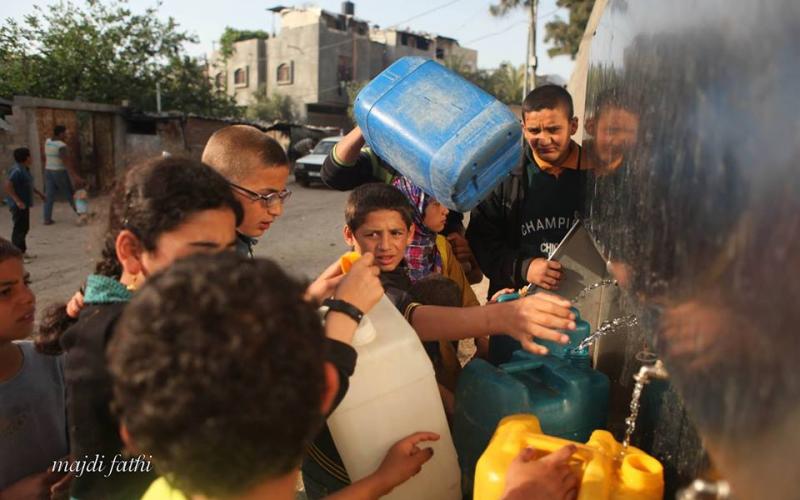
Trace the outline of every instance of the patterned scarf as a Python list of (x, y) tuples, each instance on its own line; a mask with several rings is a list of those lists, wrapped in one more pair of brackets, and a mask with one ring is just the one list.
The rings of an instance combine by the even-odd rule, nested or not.
[(414, 237), (407, 247), (405, 253), (405, 258), (408, 268), (409, 277), (413, 283), (433, 273), (442, 273), (443, 268), (442, 259), (435, 242), (437, 234), (426, 227), (423, 222), (425, 211), (432, 198), (404, 177), (400, 176), (394, 179), (392, 184), (404, 194), (413, 208)]

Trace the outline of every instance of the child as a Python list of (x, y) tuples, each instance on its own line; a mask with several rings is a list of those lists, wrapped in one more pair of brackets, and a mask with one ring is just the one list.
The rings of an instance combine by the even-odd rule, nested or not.
[(88, 205), (88, 193), (85, 187), (81, 187), (75, 191), (74, 196), (74, 201), (78, 218), (77, 225), (85, 225), (88, 221), (89, 214)]
[[(226, 254), (214, 256), (196, 256), (183, 260), (150, 281), (132, 301), (122, 317), (109, 350), (109, 363), (113, 374), (115, 399), (120, 412), (121, 432), (130, 448), (149, 457), (163, 478), (153, 484), (143, 500), (196, 498), (293, 500), (298, 468), (306, 444), (314, 435), (340, 396), (336, 386), (347, 379), (344, 370), (326, 361), (332, 340), (327, 344), (314, 306), (304, 300), (305, 289), (270, 261)], [(438, 439), (434, 433), (416, 433), (394, 445), (376, 472), (341, 493), (341, 498), (379, 498), (416, 473), (432, 455), (431, 450), (417, 448), (418, 442)], [(367, 312), (382, 294), (378, 281), (366, 287), (378, 293), (364, 293), (363, 279), (371, 275), (369, 261), (358, 262), (337, 289), (336, 296)], [(347, 320), (336, 329), (339, 337), (349, 342), (358, 324), (339, 312), (328, 314)]]
[[(461, 308), (421, 305), (413, 301), (410, 294), (411, 284), (405, 263), (405, 250), (413, 238), (413, 225), (412, 208), (401, 192), (392, 186), (380, 183), (370, 183), (359, 186), (351, 192), (346, 204), (344, 235), (346, 243), (361, 254), (371, 253), (381, 271), (380, 278), (387, 295), (414, 328), (422, 341), (456, 340), (505, 332), (520, 340), (526, 349), (536, 353), (547, 353), (546, 348), (532, 341), (536, 336), (563, 343), (568, 342), (568, 337), (554, 329), (574, 329), (574, 316), (570, 313), (568, 301), (552, 296), (541, 294), (506, 303)], [(318, 448), (303, 465), (304, 480), (307, 476), (314, 482), (324, 484), (331, 491), (346, 484), (347, 476), (340, 467), (341, 461), (325, 429), (322, 437), (315, 442)]]
[[(406, 249), (406, 261), (410, 280), (415, 282), (433, 273), (442, 274), (456, 283), (461, 293), (461, 307), (478, 306), (479, 302), (449, 241), (439, 233), (444, 229), (449, 210), (412, 183), (406, 178), (401, 176), (396, 178), (391, 184), (401, 191), (413, 208), (414, 235), (412, 240)], [(479, 353), (484, 356), (488, 349), (488, 338), (477, 338), (475, 342)], [(436, 302), (415, 301), (422, 304), (433, 305), (450, 305)], [(459, 367), (451, 366), (451, 372)]]
[(406, 249), (406, 262), (410, 279), (414, 282), (432, 273), (442, 274), (455, 281), (462, 293), (462, 306), (480, 305), (465, 275), (460, 263), (455, 257), (452, 247), (445, 237), (439, 234), (444, 229), (449, 210), (404, 177), (397, 177), (392, 183), (407, 199), (412, 208), (414, 231), (412, 240)]
[[(340, 190), (350, 190), (365, 183), (376, 182), (392, 183), (399, 174), (394, 168), (374, 153), (371, 148), (365, 145), (365, 140), (360, 127), (356, 126), (334, 146), (324, 161), (321, 170), (321, 178), (327, 186)], [(453, 211), (447, 214), (446, 224), (440, 231), (452, 245), (455, 255), (472, 284), (482, 281), (483, 275), (464, 235), (463, 214)]]
[(586, 132), (593, 137), (584, 140), (583, 155), (587, 168), (591, 168), (596, 176), (607, 175), (619, 169), (626, 157), (636, 144), (638, 138), (639, 122), (639, 115), (633, 102), (620, 88), (610, 88), (598, 95), (595, 102), (593, 115), (586, 120), (585, 127)]
[(33, 192), (44, 201), (44, 195), (33, 186), (33, 178), (29, 170), (31, 162), (31, 156), (28, 148), (19, 148), (14, 150), (13, 155), (15, 163), (8, 171), (8, 177), (4, 185), (7, 195), (6, 202), (12, 214), (13, 227), (11, 241), (23, 254), (24, 259), (29, 260), (34, 257), (27, 253), (26, 237), (30, 227), (30, 209), (33, 204)]
[[(153, 273), (165, 268), (177, 259), (195, 253), (218, 252), (234, 248), (236, 240), (235, 228), (242, 218), (241, 208), (223, 177), (210, 168), (196, 161), (180, 159), (158, 159), (130, 169), (113, 195), (105, 244), (96, 272), (87, 279), (83, 306), (78, 321), (63, 334), (61, 344), (65, 352), (65, 378), (68, 390), (68, 410), (71, 450), (74, 460), (88, 460), (100, 454), (107, 468), (103, 471), (95, 472), (87, 471), (72, 481), (71, 496), (80, 500), (96, 498), (139, 498), (153, 478), (149, 473), (105, 474), (122, 449), (116, 421), (110, 412), (111, 384), (105, 361), (105, 348), (119, 315), (134, 291)], [(58, 324), (58, 318), (48, 318), (43, 328), (47, 330), (48, 324)], [(58, 310), (62, 317), (65, 313), (62, 305)]]
[(288, 159), (282, 147), (273, 139), (254, 127), (245, 125), (233, 125), (218, 130), (210, 138), (203, 152), (202, 161), (216, 170), (225, 177), (242, 205), (245, 216), (237, 228), (237, 250), (244, 255), (253, 256), (253, 248), (257, 241), (283, 212), (283, 204), (292, 193), (286, 188), (289, 171)]
[[(467, 237), (481, 268), (490, 280), (488, 296), (504, 288), (519, 288), (530, 283), (547, 290), (556, 290), (562, 277), (561, 266), (556, 260), (547, 260), (575, 221), (576, 213), (582, 210), (586, 171), (581, 169), (580, 148), (570, 137), (577, 132), (578, 120), (573, 115), (572, 99), (566, 90), (556, 85), (546, 85), (535, 89), (525, 98), (522, 106), (523, 132), (526, 143), (523, 165), (517, 168), (472, 212)], [(492, 338), (491, 345), (498, 341)]]
[(21, 251), (5, 239), (0, 238), (0, 465), (0, 498), (50, 498), (51, 488), (54, 493), (66, 485), (68, 478), (63, 472), (53, 472), (52, 464), (68, 454), (62, 367), (60, 358), (38, 354), (30, 341), (23, 341), (33, 330), (35, 306), (35, 297), (29, 287), (29, 277), (24, 269)]
[(381, 272), (381, 280), (388, 296), (410, 321), (422, 340), (451, 340), (507, 332), (523, 341), (525, 348), (537, 353), (546, 353), (546, 349), (532, 341), (533, 336), (566, 343), (569, 337), (554, 330), (574, 328), (573, 316), (569, 311), (569, 302), (551, 295), (541, 294), (519, 301), (456, 309), (452, 308), (420, 305), (410, 300), (409, 290), (411, 285), (405, 262), (405, 249), (413, 237), (413, 224), (412, 209), (403, 195), (394, 187), (373, 182), (352, 190), (346, 204), (344, 235), (346, 243), (360, 253), (372, 253)]

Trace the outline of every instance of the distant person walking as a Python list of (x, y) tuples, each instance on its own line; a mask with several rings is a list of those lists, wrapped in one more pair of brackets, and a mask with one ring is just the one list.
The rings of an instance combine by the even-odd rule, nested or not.
[(53, 206), (56, 196), (60, 193), (66, 197), (72, 208), (76, 210), (73, 198), (74, 192), (71, 178), (78, 183), (83, 183), (83, 179), (78, 174), (69, 156), (66, 141), (66, 127), (62, 125), (55, 125), (53, 136), (45, 142), (45, 189), (46, 197), (44, 211), (44, 225), (53, 224), (52, 214)]
[(19, 148), (14, 150), (13, 155), (15, 163), (9, 170), (7, 179), (4, 186), (7, 196), (6, 201), (12, 215), (13, 228), (11, 238), (12, 243), (23, 253), (23, 258), (27, 261), (35, 257), (27, 253), (26, 237), (30, 226), (30, 209), (33, 203), (33, 193), (44, 199), (44, 195), (33, 187), (33, 178), (29, 170), (31, 156), (29, 148)]

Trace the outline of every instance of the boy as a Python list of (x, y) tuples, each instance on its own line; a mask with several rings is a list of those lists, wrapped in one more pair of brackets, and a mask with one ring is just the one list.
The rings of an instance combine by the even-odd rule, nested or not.
[(286, 188), (289, 171), (288, 159), (283, 149), (277, 142), (255, 127), (244, 125), (234, 125), (220, 129), (212, 135), (207, 143), (202, 156), (202, 161), (218, 171), (226, 178), (240, 201), (244, 210), (244, 219), (237, 229), (237, 251), (244, 255), (253, 256), (253, 247), (271, 225), (283, 212), (283, 204), (292, 193)]
[(22, 252), (25, 260), (29, 261), (34, 256), (27, 254), (26, 237), (30, 227), (30, 209), (33, 204), (33, 192), (44, 201), (44, 195), (33, 186), (33, 178), (30, 172), (31, 157), (29, 148), (18, 148), (13, 151), (14, 165), (9, 169), (8, 176), (4, 186), (7, 196), (6, 201), (12, 215), (13, 226), (11, 240), (14, 245)]
[(422, 340), (452, 340), (507, 332), (520, 339), (528, 350), (543, 354), (547, 350), (533, 341), (533, 336), (567, 343), (568, 337), (554, 330), (574, 328), (573, 316), (569, 310), (569, 302), (554, 296), (543, 294), (508, 303), (460, 308), (421, 305), (412, 301), (410, 295), (411, 285), (405, 270), (404, 257), (406, 247), (413, 236), (411, 207), (403, 194), (393, 186), (377, 183), (361, 185), (352, 191), (346, 203), (344, 237), (347, 244), (360, 254), (371, 253), (381, 271), (381, 280), (388, 296), (409, 321)]
[[(373, 152), (365, 143), (365, 138), (357, 125), (334, 146), (322, 165), (321, 178), (326, 185), (338, 190), (350, 190), (365, 183), (378, 182), (389, 184), (399, 175), (396, 170)], [(451, 210), (447, 216), (447, 222), (441, 233), (446, 236), (470, 283), (478, 283), (483, 279), (483, 275), (464, 235), (463, 214)]]
[[(143, 498), (294, 499), (298, 468), (305, 444), (316, 433), (325, 416), (343, 394), (339, 390), (355, 363), (343, 368), (326, 361), (333, 345), (352, 350), (348, 345), (326, 339), (315, 308), (303, 299), (305, 289), (271, 262), (232, 254), (187, 257), (151, 280), (137, 294), (123, 314), (109, 350), (109, 362), (114, 378), (115, 399), (121, 416), (121, 435), (135, 455), (144, 454), (166, 479), (157, 480)], [(348, 498), (378, 498), (416, 473), (433, 454), (416, 446), (418, 442), (439, 439), (434, 433), (417, 433), (395, 444), (376, 473), (353, 485)], [(337, 289), (335, 296), (366, 312), (381, 296), (364, 292), (364, 278), (369, 276), (370, 259), (357, 264)], [(344, 342), (352, 339), (357, 323), (341, 312), (332, 311), (327, 321), (338, 321), (337, 334)], [(198, 302), (189, 304), (185, 298), (194, 297)]]
[(22, 341), (32, 333), (35, 314), (35, 297), (29, 286), (29, 275), (25, 272), (21, 251), (5, 239), (0, 239), (0, 465), (0, 498), (50, 498), (51, 494), (62, 493), (67, 489), (69, 478), (62, 472), (52, 470), (52, 464), (68, 454), (68, 445), (63, 374), (60, 358), (39, 354), (30, 341)]
[(619, 89), (612, 88), (603, 92), (596, 98), (594, 114), (586, 120), (585, 127), (586, 132), (593, 137), (584, 140), (583, 155), (585, 164), (598, 176), (610, 174), (619, 169), (626, 157), (636, 144), (638, 138), (639, 120), (639, 115), (630, 99)]
[(573, 224), (576, 213), (582, 210), (585, 173), (580, 164), (580, 148), (570, 137), (577, 132), (578, 120), (573, 114), (572, 99), (566, 90), (556, 85), (545, 85), (530, 92), (522, 104), (523, 132), (526, 143), (523, 165), (515, 169), (472, 213), (467, 238), (483, 271), (490, 280), (488, 296), (503, 288), (519, 288), (530, 283), (547, 290), (556, 290), (562, 277), (561, 266), (556, 260), (547, 261), (547, 257), (554, 250)]
[[(412, 208), (403, 194), (395, 187), (381, 183), (368, 183), (355, 188), (346, 201), (344, 237), (348, 245), (363, 255), (368, 253), (374, 255), (374, 262), (380, 269), (380, 279), (388, 297), (407, 319), (422, 341), (457, 340), (506, 332), (516, 338), (530, 351), (543, 354), (548, 350), (533, 341), (536, 336), (565, 344), (569, 338), (554, 329), (574, 329), (574, 316), (570, 313), (568, 301), (552, 296), (542, 294), (507, 303), (460, 308), (422, 305), (413, 301), (411, 285), (404, 262), (405, 249), (413, 237)], [(342, 474), (341, 461), (326, 428), (303, 466), (304, 479), (308, 476), (313, 482), (324, 484), (329, 492), (346, 484), (347, 476)]]

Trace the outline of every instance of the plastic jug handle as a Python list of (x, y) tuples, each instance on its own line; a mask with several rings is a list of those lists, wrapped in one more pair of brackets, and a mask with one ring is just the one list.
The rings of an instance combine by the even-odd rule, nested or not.
[(499, 365), (499, 368), (507, 373), (513, 373), (535, 369), (537, 369), (543, 366), (543, 361), (536, 359), (530, 359), (524, 360), (510, 362)]

